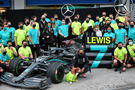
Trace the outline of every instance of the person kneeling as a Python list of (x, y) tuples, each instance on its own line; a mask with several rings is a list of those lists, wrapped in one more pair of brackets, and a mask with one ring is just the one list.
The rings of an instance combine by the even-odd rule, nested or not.
[(81, 76), (86, 77), (86, 73), (89, 69), (89, 64), (88, 59), (84, 54), (84, 50), (80, 49), (77, 54), (73, 59), (72, 64), (72, 71), (71, 69), (72, 74), (77, 75), (75, 74), (79, 73), (79, 75), (83, 75)]
[[(115, 68), (115, 72), (116, 70), (117, 72), (118, 68), (122, 68), (122, 71), (126, 71), (126, 66), (127, 56), (127, 52), (126, 48), (124, 48), (122, 43), (120, 42), (119, 41), (118, 46), (114, 51), (114, 59), (113, 63)], [(120, 71), (121, 73), (121, 70)]]

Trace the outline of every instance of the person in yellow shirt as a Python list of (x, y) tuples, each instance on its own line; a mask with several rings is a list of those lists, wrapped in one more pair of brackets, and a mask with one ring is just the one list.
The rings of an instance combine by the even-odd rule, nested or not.
[(119, 41), (118, 46), (114, 51), (114, 59), (113, 63), (115, 67), (115, 71), (117, 71), (119, 67), (120, 69), (122, 66), (122, 71), (126, 71), (126, 67), (127, 57), (127, 51), (125, 47), (124, 48), (122, 42), (120, 42)]
[(37, 23), (36, 24), (36, 25), (35, 29), (39, 30), (39, 23), (37, 21), (37, 17), (36, 16), (32, 16), (32, 20)]
[(19, 55), (19, 56), (21, 59), (28, 60), (28, 58), (33, 58), (32, 52), (30, 46), (29, 48), (28, 43), (25, 39), (22, 43), (22, 47), (20, 47), (18, 51)]
[(108, 18), (106, 12), (103, 11), (102, 13), (102, 17), (100, 17), (99, 21), (101, 22), (107, 20), (108, 20), (109, 16)]
[(116, 30), (119, 29), (116, 21), (114, 18), (113, 14), (109, 14), (109, 19), (111, 22), (110, 26), (114, 29), (112, 30)]
[(133, 44), (133, 40), (134, 39), (130, 38), (128, 40), (128, 44), (130, 45), (127, 45), (127, 49), (129, 53), (129, 58), (127, 62), (127, 67), (130, 68), (134, 66), (135, 60), (135, 44)]
[(82, 23), (82, 33), (83, 33), (87, 30), (90, 25), (93, 25), (91, 24), (93, 23), (89, 22), (89, 18), (85, 18), (87, 19)]
[(23, 23), (21, 22), (20, 21), (18, 25), (19, 27), (20, 28), (15, 31), (15, 36), (14, 34), (15, 38), (14, 37), (15, 41), (15, 45), (18, 49), (21, 45), (22, 47), (22, 41), (25, 40), (26, 40), (27, 34), (24, 28), (23, 27)]
[(76, 37), (81, 34), (81, 24), (78, 20), (78, 17), (75, 17), (74, 20), (71, 25), (72, 31), (73, 38), (74, 37)]
[(91, 14), (89, 14), (88, 13), (87, 18), (89, 18), (89, 23), (93, 25), (92, 26), (93, 28), (95, 23), (94, 20), (92, 18)]
[(14, 59), (14, 56), (18, 56), (16, 49), (12, 46), (12, 41), (8, 41), (7, 45), (8, 43), (8, 47), (5, 48), (9, 57), (10, 60)]
[(28, 32), (32, 27), (31, 27), (29, 18), (25, 18), (24, 20), (25, 24), (23, 26), (26, 31), (27, 34)]

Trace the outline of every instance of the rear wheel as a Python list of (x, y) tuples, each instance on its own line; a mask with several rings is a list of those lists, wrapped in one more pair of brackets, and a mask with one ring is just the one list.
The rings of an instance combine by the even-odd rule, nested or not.
[(14, 59), (10, 61), (9, 67), (9, 71), (15, 75), (19, 75), (21, 72), (20, 67), (21, 63), (25, 60), (23, 60), (19, 58), (14, 58)]
[(64, 77), (64, 68), (62, 64), (57, 62), (52, 62), (54, 63), (50, 63), (49, 67), (48, 65), (47, 73), (47, 77), (49, 77), (53, 83), (58, 83), (62, 82), (62, 81)]

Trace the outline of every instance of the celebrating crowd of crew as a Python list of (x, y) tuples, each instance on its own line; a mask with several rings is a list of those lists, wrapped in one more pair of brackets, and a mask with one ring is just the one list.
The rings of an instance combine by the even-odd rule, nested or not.
[(9, 65), (10, 61), (16, 57), (26, 60), (30, 57), (33, 58), (37, 58), (40, 54), (40, 48), (45, 49), (43, 50), (48, 50), (49, 47), (54, 46), (59, 47), (61, 46), (61, 42), (64, 40), (75, 38), (83, 38), (88, 36), (101, 37), (110, 37), (112, 38), (112, 42), (111, 46), (115, 48), (114, 53), (114, 63), (115, 71), (117, 71), (118, 67), (123, 67), (122, 70), (125, 71), (127, 67), (129, 68), (134, 66), (135, 58), (135, 25), (134, 21), (131, 21), (129, 16), (116, 15), (110, 14), (107, 16), (106, 12), (102, 12), (102, 16), (96, 16), (96, 20), (91, 19), (94, 17), (89, 14), (86, 17), (84, 21), (80, 21), (80, 16), (79, 14), (75, 15), (73, 19), (71, 21), (71, 18), (67, 16), (62, 19), (61, 21), (56, 13), (52, 18), (48, 18), (46, 12), (42, 15), (40, 20), (38, 22), (36, 16), (32, 16), (31, 18), (26, 18), (25, 17), (24, 22), (19, 22), (18, 25), (18, 30), (13, 27), (11, 22), (7, 20), (3, 20), (1, 28), (0, 27), (0, 72), (3, 72), (3, 68), (2, 70), (1, 65), (5, 63)]

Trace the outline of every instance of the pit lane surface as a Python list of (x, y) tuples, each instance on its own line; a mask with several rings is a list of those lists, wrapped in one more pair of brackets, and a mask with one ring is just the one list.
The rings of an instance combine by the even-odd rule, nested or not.
[[(92, 69), (92, 73), (87, 72), (87, 78), (79, 78), (77, 82), (70, 84), (64, 81), (63, 82), (63, 83), (58, 84), (54, 84), (50, 86), (51, 87), (46, 90), (135, 90), (135, 68), (131, 68), (133, 69), (128, 69), (125, 73), (124, 71), (121, 75), (119, 72), (114, 72), (113, 69)], [(23, 89), (12, 87), (7, 85), (1, 84), (0, 86), (0, 90), (34, 90), (32, 89)]]

